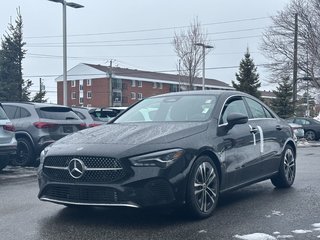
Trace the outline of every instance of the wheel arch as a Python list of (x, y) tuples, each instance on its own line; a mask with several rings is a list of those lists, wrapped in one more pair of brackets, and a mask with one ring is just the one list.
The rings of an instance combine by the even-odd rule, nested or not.
[(217, 168), (219, 175), (219, 185), (221, 185), (222, 178), (222, 174), (221, 163), (218, 157), (215, 153), (210, 150), (207, 149), (207, 150), (202, 151), (200, 155), (195, 159), (197, 159), (202, 156), (208, 156), (213, 161)]
[(34, 148), (34, 142), (31, 135), (29, 133), (20, 131), (18, 132), (16, 132), (15, 135), (16, 139), (20, 138), (24, 138), (28, 140), (29, 141), (30, 141), (32, 147)]

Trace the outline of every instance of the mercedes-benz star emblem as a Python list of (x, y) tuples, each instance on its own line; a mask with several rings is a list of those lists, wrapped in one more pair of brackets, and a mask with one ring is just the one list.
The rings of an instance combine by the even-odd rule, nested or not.
[(85, 171), (85, 166), (83, 162), (80, 159), (74, 158), (69, 162), (68, 169), (69, 173), (73, 178), (78, 179), (82, 177)]

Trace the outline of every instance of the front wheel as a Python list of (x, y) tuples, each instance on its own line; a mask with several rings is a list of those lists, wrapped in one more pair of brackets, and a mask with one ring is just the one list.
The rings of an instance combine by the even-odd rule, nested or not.
[(218, 201), (219, 195), (219, 174), (217, 168), (212, 159), (207, 156), (200, 156), (195, 162), (191, 170), (188, 182), (187, 191), (187, 204), (192, 215), (197, 218), (205, 218), (210, 216), (213, 212), (216, 207)]
[(292, 147), (289, 145), (287, 145), (284, 150), (282, 155), (278, 174), (272, 178), (271, 179), (272, 184), (276, 187), (279, 188), (286, 188), (290, 187), (293, 183), (295, 178), (296, 170), (296, 161), (295, 154)]

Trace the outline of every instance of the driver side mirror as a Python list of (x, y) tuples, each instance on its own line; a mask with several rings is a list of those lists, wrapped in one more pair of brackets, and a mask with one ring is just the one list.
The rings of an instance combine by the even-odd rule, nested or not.
[(235, 125), (247, 123), (248, 121), (248, 116), (245, 115), (240, 113), (230, 113), (227, 117), (227, 121), (228, 125), (227, 126), (228, 130), (232, 129)]

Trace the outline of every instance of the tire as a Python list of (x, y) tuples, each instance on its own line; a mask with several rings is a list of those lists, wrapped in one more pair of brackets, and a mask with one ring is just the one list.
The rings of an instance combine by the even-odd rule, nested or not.
[(316, 135), (314, 131), (310, 130), (309, 130), (305, 132), (305, 138), (310, 141), (315, 141), (316, 139)]
[(0, 164), (0, 171), (6, 167), (9, 163), (9, 157), (5, 156), (0, 156), (1, 159)]
[(25, 138), (18, 138), (17, 141), (17, 153), (16, 157), (11, 160), (12, 165), (21, 166), (26, 166), (32, 163), (35, 159), (34, 149), (33, 148), (30, 142), (30, 141)]
[(193, 217), (198, 218), (206, 218), (212, 215), (213, 212), (217, 205), (218, 200), (219, 196), (219, 174), (216, 166), (210, 157), (206, 156), (201, 156), (196, 160), (191, 169), (188, 181), (187, 190), (187, 205), (190, 212)]
[(295, 178), (296, 172), (296, 161), (295, 154), (292, 147), (289, 145), (287, 145), (284, 150), (282, 154), (279, 170), (278, 174), (272, 178), (271, 179), (272, 184), (276, 187), (279, 188), (289, 188), (293, 183)]

